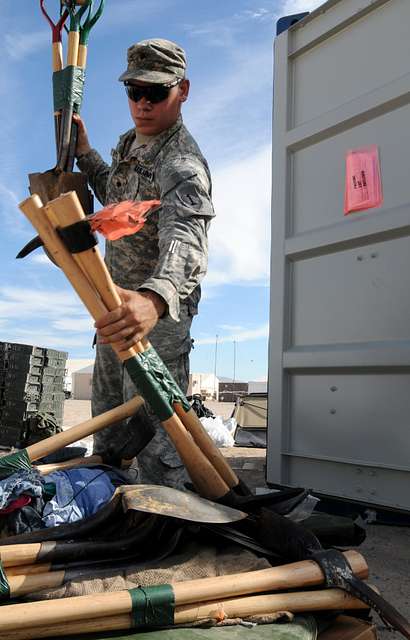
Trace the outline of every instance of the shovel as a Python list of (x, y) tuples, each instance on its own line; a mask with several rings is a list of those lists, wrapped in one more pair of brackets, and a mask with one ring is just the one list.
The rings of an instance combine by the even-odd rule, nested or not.
[(136, 396), (131, 400), (87, 421), (29, 446), (27, 448), (0, 458), (0, 478), (5, 478), (22, 468), (31, 469), (31, 463), (59, 450), (60, 449), (81, 439), (91, 435), (111, 425), (121, 421), (134, 415), (138, 409), (142, 406), (144, 401), (140, 396)]
[[(189, 492), (183, 492), (173, 488), (154, 485), (125, 485), (117, 488), (105, 510), (118, 521), (121, 511), (126, 513), (135, 511), (139, 514), (149, 514), (154, 517), (141, 516), (138, 526), (131, 528), (131, 533), (113, 540), (111, 531), (110, 540), (99, 540), (79, 542), (64, 542), (52, 541), (27, 544), (12, 544), (0, 546), (0, 558), (2, 566), (8, 568), (40, 563), (45, 571), (56, 570), (61, 562), (89, 560), (127, 554), (134, 550), (133, 557), (138, 553), (146, 553), (147, 546), (143, 547), (143, 543), (155, 546), (156, 532), (160, 530), (159, 516), (188, 522), (222, 524), (234, 522), (246, 517), (245, 513), (209, 501)], [(20, 595), (50, 586), (49, 577), (43, 576), (47, 584), (38, 577), (29, 580), (24, 583), (23, 578), (11, 576), (9, 582), (9, 597)], [(54, 576), (55, 584), (63, 584), (57, 580), (68, 580), (60, 571), (59, 576)], [(124, 528), (120, 520), (118, 530)], [(29, 568), (26, 573), (34, 573)], [(61, 530), (62, 526), (52, 528)], [(100, 530), (102, 522), (100, 518), (99, 524)]]

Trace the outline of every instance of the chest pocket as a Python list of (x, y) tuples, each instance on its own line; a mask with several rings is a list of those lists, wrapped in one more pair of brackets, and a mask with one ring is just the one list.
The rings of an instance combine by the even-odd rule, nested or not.
[(128, 161), (118, 161), (114, 156), (108, 183), (108, 194), (110, 202), (117, 202), (125, 200), (136, 200), (139, 193), (140, 185), (139, 175), (133, 170), (133, 165)]

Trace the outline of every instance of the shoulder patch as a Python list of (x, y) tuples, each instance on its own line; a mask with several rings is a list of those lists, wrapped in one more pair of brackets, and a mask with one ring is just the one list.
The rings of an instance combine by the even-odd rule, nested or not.
[(199, 192), (196, 184), (192, 182), (187, 182), (179, 185), (176, 190), (176, 194), (179, 200), (186, 206), (197, 211), (199, 211), (202, 207), (202, 198)]

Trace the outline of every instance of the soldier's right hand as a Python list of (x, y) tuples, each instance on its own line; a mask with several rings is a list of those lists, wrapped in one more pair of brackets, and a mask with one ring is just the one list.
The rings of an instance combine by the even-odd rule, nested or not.
[(77, 114), (73, 114), (73, 121), (77, 124), (78, 130), (77, 137), (76, 156), (77, 158), (91, 151), (91, 147), (89, 141), (87, 132), (83, 119)]

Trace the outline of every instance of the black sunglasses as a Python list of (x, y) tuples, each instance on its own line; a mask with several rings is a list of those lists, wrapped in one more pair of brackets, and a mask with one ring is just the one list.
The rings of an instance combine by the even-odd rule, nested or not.
[(149, 102), (153, 104), (159, 103), (168, 98), (171, 88), (177, 85), (180, 81), (176, 81), (170, 85), (163, 85), (159, 84), (143, 86), (134, 85), (127, 81), (124, 83), (127, 95), (133, 102), (137, 102), (143, 98), (144, 98)]

